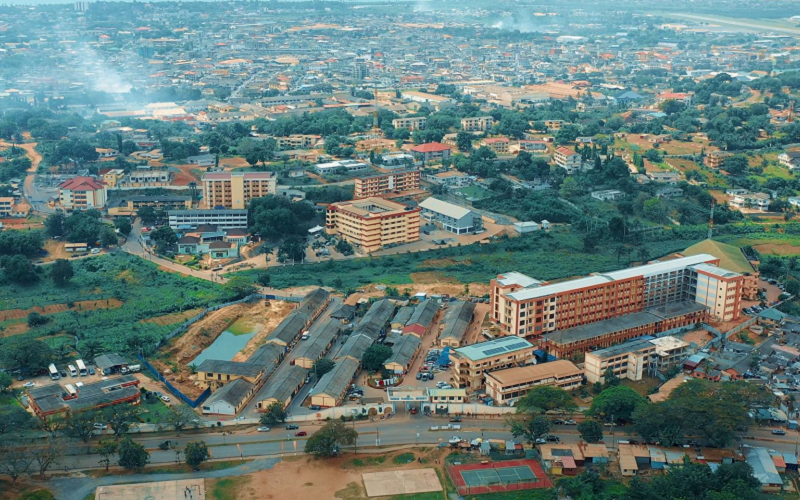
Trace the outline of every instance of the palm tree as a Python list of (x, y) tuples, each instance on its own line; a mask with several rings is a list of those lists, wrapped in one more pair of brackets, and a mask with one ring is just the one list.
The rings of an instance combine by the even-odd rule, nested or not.
[(620, 245), (616, 247), (615, 252), (617, 262), (619, 262), (621, 257), (626, 253), (626, 247), (622, 245)]

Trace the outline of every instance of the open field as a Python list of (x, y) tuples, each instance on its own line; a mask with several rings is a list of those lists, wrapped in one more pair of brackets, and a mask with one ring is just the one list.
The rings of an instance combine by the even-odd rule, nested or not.
[[(101, 343), (104, 349), (123, 352), (134, 351), (140, 346), (152, 350), (164, 336), (182, 321), (182, 313), (228, 300), (228, 295), (220, 285), (174, 273), (159, 272), (154, 264), (129, 254), (115, 253), (71, 262), (76, 273), (69, 285), (57, 288), (46, 276), (30, 286), (10, 284), (0, 286), (0, 311), (12, 318), (25, 317), (32, 308), (40, 308), (51, 321), (45, 325), (34, 328), (23, 334), (39, 338), (63, 335), (74, 336), (80, 332), (83, 340), (95, 339)], [(160, 318), (152, 322), (141, 322), (150, 318)], [(167, 318), (174, 320), (171, 324)]]
[[(714, 146), (710, 146), (708, 141), (697, 137), (693, 137), (691, 142), (687, 142), (675, 140), (664, 144), (660, 144), (658, 148), (662, 153), (669, 155), (690, 155), (699, 154), (704, 148), (706, 153), (718, 149)], [(634, 134), (630, 133), (624, 138), (616, 140), (614, 146), (618, 148), (626, 149), (631, 152), (637, 151), (643, 154), (646, 151), (653, 148), (653, 143), (649, 142), (647, 137), (642, 138), (640, 134)]]

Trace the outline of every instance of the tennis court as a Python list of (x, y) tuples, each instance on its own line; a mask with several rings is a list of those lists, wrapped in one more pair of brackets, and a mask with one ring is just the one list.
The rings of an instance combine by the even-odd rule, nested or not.
[(531, 481), (535, 481), (536, 477), (528, 465), (511, 467), (477, 470), (462, 470), (460, 473), (466, 485), (471, 487), (480, 486), (485, 486), (497, 484), (512, 484)]
[(548, 488), (552, 486), (537, 462), (533, 460), (516, 460), (507, 462), (487, 462), (476, 464), (458, 464), (448, 465), (447, 470), (460, 494), (474, 494), (544, 488)]

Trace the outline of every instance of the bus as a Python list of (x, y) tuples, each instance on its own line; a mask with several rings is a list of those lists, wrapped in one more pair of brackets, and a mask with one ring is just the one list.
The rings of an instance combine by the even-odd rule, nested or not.
[(56, 380), (60, 379), (60, 375), (55, 365), (51, 363), (48, 368), (49, 374), (52, 380)]
[(88, 375), (88, 371), (84, 363), (80, 358), (76, 362), (77, 368), (79, 372), (80, 376), (84, 376)]

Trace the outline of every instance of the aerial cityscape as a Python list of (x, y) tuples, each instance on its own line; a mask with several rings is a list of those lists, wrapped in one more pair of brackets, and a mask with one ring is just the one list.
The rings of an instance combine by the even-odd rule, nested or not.
[(541, 3), (518, 0), (315, 0), (102, 2), (31, 0), (0, 6), (0, 500), (239, 500), (307, 498), (324, 500), (800, 500), (800, 3), (795, 0), (569, 0)]

